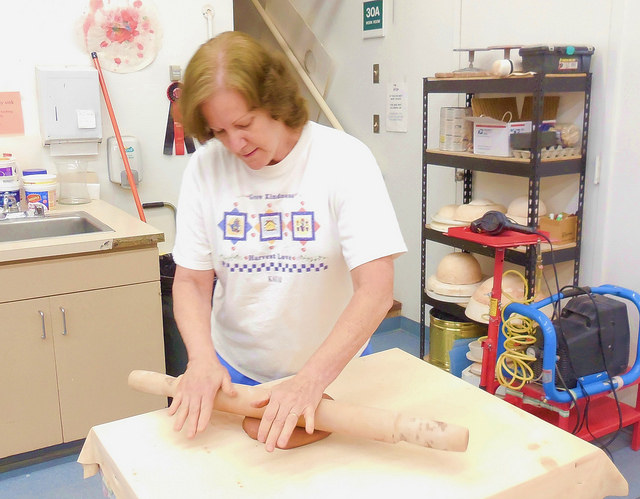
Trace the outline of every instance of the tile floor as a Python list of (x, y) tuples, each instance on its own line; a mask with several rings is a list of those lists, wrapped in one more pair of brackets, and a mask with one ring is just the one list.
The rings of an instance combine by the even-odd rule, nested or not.
[[(98, 476), (83, 480), (81, 465), (76, 462), (77, 452), (70, 455), (42, 463), (16, 469), (0, 474), (0, 499), (100, 499), (104, 498), (101, 480)], [(396, 347), (415, 355), (419, 355), (419, 338), (416, 325), (403, 318), (387, 319), (371, 339), (374, 352)], [(640, 499), (640, 452), (634, 452), (629, 448), (630, 434), (624, 430), (609, 448), (613, 461), (629, 483), (630, 491), (628, 498)]]

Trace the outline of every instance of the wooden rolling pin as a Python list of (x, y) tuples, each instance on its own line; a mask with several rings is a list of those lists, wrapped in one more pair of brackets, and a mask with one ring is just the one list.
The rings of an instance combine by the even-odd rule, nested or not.
[[(315, 429), (391, 443), (396, 443), (402, 441), (430, 448), (449, 451), (464, 452), (468, 447), (469, 432), (466, 427), (406, 415), (398, 412), (346, 403), (328, 399), (322, 399), (315, 413)], [(217, 410), (250, 417), (261, 418), (265, 408), (256, 408), (251, 406), (252, 402), (265, 398), (265, 388), (234, 384), (237, 396), (231, 397), (218, 390), (213, 406)], [(178, 378), (155, 372), (136, 370), (130, 373), (128, 382), (131, 387), (142, 392), (173, 397), (177, 388)], [(298, 426), (304, 427), (304, 417), (298, 420)]]

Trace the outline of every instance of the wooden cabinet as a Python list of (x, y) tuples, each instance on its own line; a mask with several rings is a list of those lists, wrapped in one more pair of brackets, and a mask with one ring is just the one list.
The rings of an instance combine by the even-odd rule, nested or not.
[(5, 288), (0, 295), (0, 344), (3, 354), (0, 370), (3, 388), (0, 416), (0, 458), (86, 437), (90, 428), (95, 425), (161, 408), (158, 398), (136, 392), (127, 386), (128, 373), (135, 368), (164, 372), (163, 332), (157, 248), (140, 249), (3, 265), (0, 270)]
[(0, 304), (0, 343), (3, 353), (3, 360), (0, 364), (0, 378), (2, 382), (2, 410), (0, 414), (0, 457), (55, 444), (62, 442), (62, 430), (59, 412), (57, 386), (56, 366), (51, 329), (48, 297), (10, 303)]

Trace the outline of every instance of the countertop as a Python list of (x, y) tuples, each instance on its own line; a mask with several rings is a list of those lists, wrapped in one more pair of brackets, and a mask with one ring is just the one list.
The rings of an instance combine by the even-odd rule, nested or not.
[(51, 210), (51, 214), (77, 211), (86, 212), (112, 228), (114, 231), (15, 241), (0, 243), (0, 263), (5, 263), (67, 255), (89, 253), (99, 251), (108, 251), (121, 248), (154, 245), (164, 241), (164, 232), (142, 221), (138, 218), (102, 200), (93, 200), (89, 203), (74, 205), (64, 205), (58, 204), (55, 209)]

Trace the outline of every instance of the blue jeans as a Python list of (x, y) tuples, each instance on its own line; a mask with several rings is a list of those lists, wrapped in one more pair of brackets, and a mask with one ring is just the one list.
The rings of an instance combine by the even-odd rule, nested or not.
[[(260, 384), (261, 383), (248, 377), (242, 374), (230, 365), (217, 353), (217, 356), (222, 365), (227, 369), (231, 377), (231, 381), (234, 383), (246, 385), (253, 386)], [(370, 342), (366, 347), (361, 356), (371, 355), (373, 352)]]

